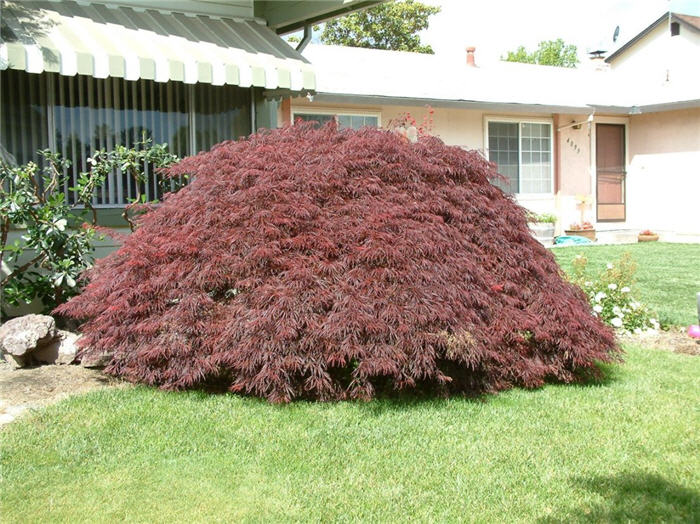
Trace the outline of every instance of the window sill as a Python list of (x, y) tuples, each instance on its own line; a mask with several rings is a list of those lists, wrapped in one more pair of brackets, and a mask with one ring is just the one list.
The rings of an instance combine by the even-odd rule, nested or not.
[(512, 195), (517, 199), (538, 200), (548, 200), (554, 198), (554, 193), (516, 193)]

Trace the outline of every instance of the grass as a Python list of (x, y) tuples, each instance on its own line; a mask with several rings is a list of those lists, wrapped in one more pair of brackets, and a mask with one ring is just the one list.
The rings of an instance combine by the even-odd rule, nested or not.
[(15, 422), (2, 435), (2, 513), (4, 522), (90, 522), (317, 521), (599, 521), (658, 520), (684, 522), (700, 520), (700, 467), (698, 393), (700, 369), (699, 358), (629, 347), (627, 364), (608, 367), (606, 381), (586, 386), (551, 385), (535, 391), (515, 390), (483, 399), (384, 399), (366, 403), (298, 403), (277, 407), (260, 400), (231, 395), (209, 395), (201, 392), (169, 393), (143, 387), (101, 391), (74, 397)]
[(657, 312), (662, 323), (683, 326), (697, 323), (696, 293), (700, 291), (700, 244), (639, 243), (630, 245), (584, 246), (557, 248), (553, 250), (558, 262), (565, 271), (569, 270), (576, 254), (584, 254), (589, 260), (589, 268), (598, 270), (603, 269), (607, 262), (612, 262), (626, 252), (630, 253), (638, 265), (636, 291), (640, 299)]

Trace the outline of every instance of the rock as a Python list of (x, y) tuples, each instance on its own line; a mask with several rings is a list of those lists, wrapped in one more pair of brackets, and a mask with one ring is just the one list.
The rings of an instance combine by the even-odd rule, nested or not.
[(110, 351), (104, 351), (98, 354), (87, 356), (82, 356), (80, 361), (80, 365), (87, 368), (102, 368), (108, 365), (112, 359), (114, 353)]
[(22, 356), (16, 356), (9, 354), (4, 356), (7, 362), (11, 368), (16, 369), (24, 367), (29, 364), (28, 359)]
[(56, 337), (57, 333), (54, 320), (51, 316), (43, 315), (29, 314), (9, 321), (0, 326), (0, 351), (10, 357), (8, 361), (16, 367), (20, 367), (30, 362), (30, 357), (32, 353), (50, 343)]
[(80, 336), (74, 333), (68, 331), (58, 330), (56, 338), (51, 342), (42, 348), (37, 350), (32, 354), (32, 358), (37, 361), (50, 364), (71, 364), (75, 359), (78, 348), (76, 343)]

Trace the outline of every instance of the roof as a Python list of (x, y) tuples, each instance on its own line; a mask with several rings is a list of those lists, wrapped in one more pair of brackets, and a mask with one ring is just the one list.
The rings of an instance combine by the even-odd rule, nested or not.
[(695, 30), (700, 31), (700, 17), (670, 12), (666, 12), (639, 33), (617, 49), (617, 50), (607, 57), (605, 61), (609, 63), (619, 56), (624, 53), (637, 42), (643, 38), (661, 24), (669, 21), (675, 21), (683, 24), (688, 27)]
[(677, 13), (673, 13), (673, 17), (686, 24), (687, 26), (700, 31), (700, 16), (696, 16), (688, 15)]
[(477, 67), (466, 66), (466, 60), (459, 63), (441, 56), (406, 52), (310, 44), (303, 53), (317, 69), (317, 83), (315, 100), (340, 103), (404, 105), (430, 104), (436, 107), (456, 107), (504, 111), (574, 113), (608, 110), (612, 112), (635, 112), (639, 110), (662, 110), (670, 104), (694, 107), (700, 104), (696, 85), (632, 85), (628, 78), (613, 71), (596, 71), (591, 68), (564, 68), (501, 61)]
[(160, 9), (139, 9), (93, 3), (0, 0), (2, 9), (0, 48), (0, 69), (20, 69), (31, 73), (54, 72), (69, 76), (80, 74), (99, 78), (120, 77), (130, 80), (149, 79), (161, 82), (172, 80), (188, 83), (230, 84), (243, 87), (256, 86), (272, 89), (313, 90), (315, 86), (314, 72), (307, 60), (288, 45), (260, 19), (239, 19), (179, 13)]

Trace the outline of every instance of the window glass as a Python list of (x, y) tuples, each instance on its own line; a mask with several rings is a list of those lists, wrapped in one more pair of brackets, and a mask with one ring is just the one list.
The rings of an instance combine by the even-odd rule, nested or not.
[(359, 129), (366, 126), (378, 127), (378, 116), (347, 114), (322, 114), (300, 113), (295, 113), (294, 120), (299, 119), (303, 121), (313, 121), (318, 122), (319, 125), (324, 125), (335, 118), (340, 128), (344, 128)]
[(551, 124), (540, 123), (493, 122), (488, 122), (488, 139), (489, 159), (497, 164), (499, 173), (507, 178), (507, 181), (494, 181), (494, 184), (509, 193), (551, 193), (552, 189), (551, 170)]
[(334, 115), (326, 114), (318, 114), (296, 113), (295, 116), (295, 120), (298, 119), (308, 122), (316, 122), (320, 126), (322, 126), (334, 119)]
[(251, 132), (251, 118), (250, 111), (251, 99), (250, 90), (228, 85), (224, 86), (215, 86), (208, 84), (198, 84), (194, 86), (195, 122), (195, 151), (208, 151), (212, 146), (225, 140), (234, 140), (247, 135)]
[(489, 156), (490, 160), (497, 164), (499, 173), (504, 176), (507, 180), (495, 180), (493, 183), (509, 194), (518, 192), (519, 176), (518, 153), (518, 124), (505, 122), (488, 122)]
[(552, 191), (551, 182), (551, 148), (550, 125), (539, 123), (521, 123), (522, 146), (520, 180), (520, 193), (548, 193)]
[(37, 150), (48, 148), (48, 124), (46, 106), (46, 79), (43, 75), (29, 74), (20, 71), (6, 70), (0, 76), (0, 158), (8, 163), (20, 165), (31, 161), (39, 162)]
[[(73, 182), (66, 181), (64, 189), (70, 201), (74, 201), (74, 194), (68, 189), (75, 184), (79, 172), (90, 169), (85, 159), (96, 149), (112, 150), (116, 145), (132, 146), (136, 142), (148, 137), (155, 143), (168, 143), (170, 151), (180, 156), (186, 156), (190, 150), (187, 100), (184, 84), (176, 82), (161, 83), (145, 80), (137, 81), (127, 81), (117, 78), (97, 79), (90, 76), (78, 75), (74, 77), (55, 75), (54, 105), (55, 137), (56, 150), (64, 157), (71, 160), (70, 176)], [(110, 174), (95, 196), (94, 204), (104, 206), (125, 204), (137, 194), (133, 178), (124, 171)], [(149, 200), (162, 197), (163, 191), (157, 175), (147, 172), (147, 181), (141, 184), (140, 192)]]
[[(63, 189), (70, 203), (76, 200), (69, 188), (75, 186), (79, 172), (89, 170), (86, 160), (97, 148), (112, 149), (117, 145), (131, 146), (145, 137), (156, 143), (167, 143), (170, 151), (182, 157), (204, 150), (224, 140), (235, 139), (251, 133), (251, 90), (232, 86), (215, 86), (204, 84), (189, 86), (181, 82), (128, 81), (118, 78), (97, 79), (90, 76), (78, 75), (72, 77), (55, 74), (29, 74), (21, 71), (7, 70), (0, 73), (0, 154), (2, 158), (20, 164), (37, 159), (36, 150), (48, 148), (52, 142), (56, 151), (71, 162)], [(132, 177), (118, 171), (109, 175), (102, 188), (96, 192), (93, 203), (97, 206), (122, 206), (137, 194)], [(141, 185), (140, 192), (150, 200), (163, 197), (163, 185), (156, 174), (147, 171), (147, 181)], [(54, 124), (49, 131), (49, 114)], [(195, 126), (193, 134), (191, 121)]]

